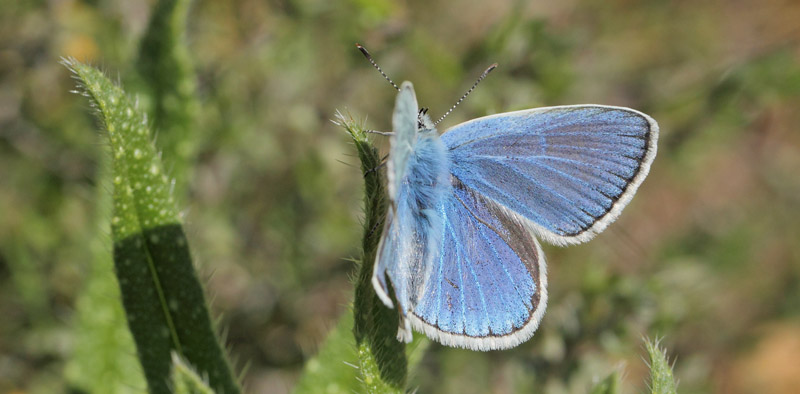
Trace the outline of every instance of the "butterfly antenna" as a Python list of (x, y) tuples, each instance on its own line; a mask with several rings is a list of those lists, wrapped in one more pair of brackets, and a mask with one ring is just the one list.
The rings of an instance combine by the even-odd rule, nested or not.
[(494, 63), (486, 69), (472, 86), (451, 108), (434, 123), (435, 126), (439, 123), (447, 116), (467, 97), (486, 76), (498, 66), (498, 64)]
[(398, 92), (400, 89), (383, 71), (377, 64), (373, 59), (369, 52), (364, 47), (357, 43), (356, 44), (357, 47), (367, 59), (380, 73)]

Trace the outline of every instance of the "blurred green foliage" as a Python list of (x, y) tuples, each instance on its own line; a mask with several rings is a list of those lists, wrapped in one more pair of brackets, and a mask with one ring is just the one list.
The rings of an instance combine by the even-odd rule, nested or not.
[[(447, 121), (444, 127), (484, 114), (554, 104), (598, 103), (629, 106), (651, 114), (661, 125), (660, 151), (650, 175), (618, 222), (589, 244), (567, 248), (547, 247), (551, 297), (546, 316), (534, 339), (511, 351), (479, 353), (431, 345), (407, 381), (420, 392), (481, 393), (543, 392), (558, 393), (586, 392), (624, 363), (622, 386), (644, 392), (648, 373), (640, 337), (662, 335), (682, 392), (789, 392), (800, 384), (794, 366), (800, 363), (800, 176), (800, 30), (800, 4), (783, 0), (728, 2), (580, 1), (420, 2), (299, 0), (272, 2), (197, 0), (188, 11), (186, 40), (196, 73), (197, 119), (190, 134), (198, 136), (186, 166), (194, 171), (186, 181), (186, 232), (207, 286), (233, 355), (250, 365), (243, 379), (246, 391), (284, 393), (295, 387), (304, 363), (312, 357), (351, 299), (355, 265), (344, 257), (359, 256), (362, 179), (350, 137), (329, 122), (336, 109), (347, 109), (373, 129), (388, 129), (394, 94), (352, 45), (362, 42), (394, 80), (414, 80), (421, 101), (435, 115), (443, 113), (490, 62), (501, 65)], [(105, 214), (98, 199), (105, 143), (97, 136), (95, 122), (58, 59), (65, 55), (90, 62), (136, 88), (136, 60), (153, 1), (0, 1), (0, 315), (0, 391), (64, 392), (66, 364), (80, 344), (80, 296), (92, 290), (114, 299), (115, 289), (92, 289), (97, 240), (111, 236), (97, 229)], [(117, 344), (125, 339), (108, 333)]]
[(610, 374), (604, 379), (597, 383), (591, 390), (591, 394), (612, 394), (621, 392), (620, 383), (620, 375), (617, 370)]
[(145, 34), (141, 39), (137, 61), (137, 67), (147, 94), (142, 96), (152, 100), (153, 128), (159, 130), (158, 139), (159, 147), (173, 174), (173, 181), (177, 187), (176, 196), (183, 197), (187, 179), (192, 175), (192, 166), (200, 140), (203, 136), (199, 133), (202, 129), (195, 125), (198, 107), (196, 92), (196, 83), (189, 52), (185, 42), (185, 32), (191, 0), (160, 0), (154, 5)]

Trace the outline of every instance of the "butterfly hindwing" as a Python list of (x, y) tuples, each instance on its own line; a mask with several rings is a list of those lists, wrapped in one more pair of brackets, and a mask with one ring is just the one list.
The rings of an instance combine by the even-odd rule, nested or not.
[(419, 299), (408, 316), (412, 326), (443, 344), (477, 350), (486, 350), (510, 348), (528, 339), (537, 328), (545, 309), (547, 297), (546, 286), (547, 282), (545, 260), (538, 243), (526, 227), (515, 218), (507, 215), (498, 207), (456, 180), (451, 193), (441, 203), (440, 210), (443, 220), (438, 254), (425, 260), (429, 277)]
[(541, 108), (500, 114), (476, 119), (454, 126), (440, 136), (449, 150), (452, 174), (461, 182), (505, 208), (509, 215), (520, 215), (537, 235), (549, 242), (562, 245), (585, 242), (601, 231), (619, 215), (649, 171), (650, 164), (655, 157), (658, 126), (649, 116), (627, 108), (592, 105)]

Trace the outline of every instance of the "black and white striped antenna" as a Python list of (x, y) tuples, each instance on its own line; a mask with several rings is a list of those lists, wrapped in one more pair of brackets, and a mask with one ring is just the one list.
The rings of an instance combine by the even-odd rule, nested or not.
[(369, 52), (364, 47), (357, 43), (356, 44), (357, 47), (367, 59), (380, 73), (398, 92), (400, 89), (383, 71), (377, 64), (373, 59)]
[[(453, 106), (434, 123), (434, 127), (436, 125), (446, 118), (477, 86), (485, 77), (499, 65), (495, 63), (487, 68), (479, 77), (469, 90), (461, 96)], [(373, 67), (377, 69), (384, 78), (398, 91), (400, 91), (400, 89), (385, 73), (378, 65), (367, 50), (367, 49), (356, 42), (356, 46), (373, 66)], [(421, 109), (421, 114), (427, 112), (427, 108)]]
[(487, 68), (481, 75), (468, 91), (454, 104), (451, 108), (434, 123), (435, 126), (439, 123), (447, 116), (467, 97), (486, 76), (499, 65), (495, 63)]

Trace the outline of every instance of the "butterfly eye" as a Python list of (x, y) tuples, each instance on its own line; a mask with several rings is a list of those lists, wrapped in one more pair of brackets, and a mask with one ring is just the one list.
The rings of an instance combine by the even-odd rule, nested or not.
[(428, 108), (427, 107), (423, 107), (419, 109), (418, 114), (418, 123), (417, 128), (420, 129), (427, 129), (432, 127), (426, 123), (430, 122), (425, 122), (425, 116), (428, 112)]

